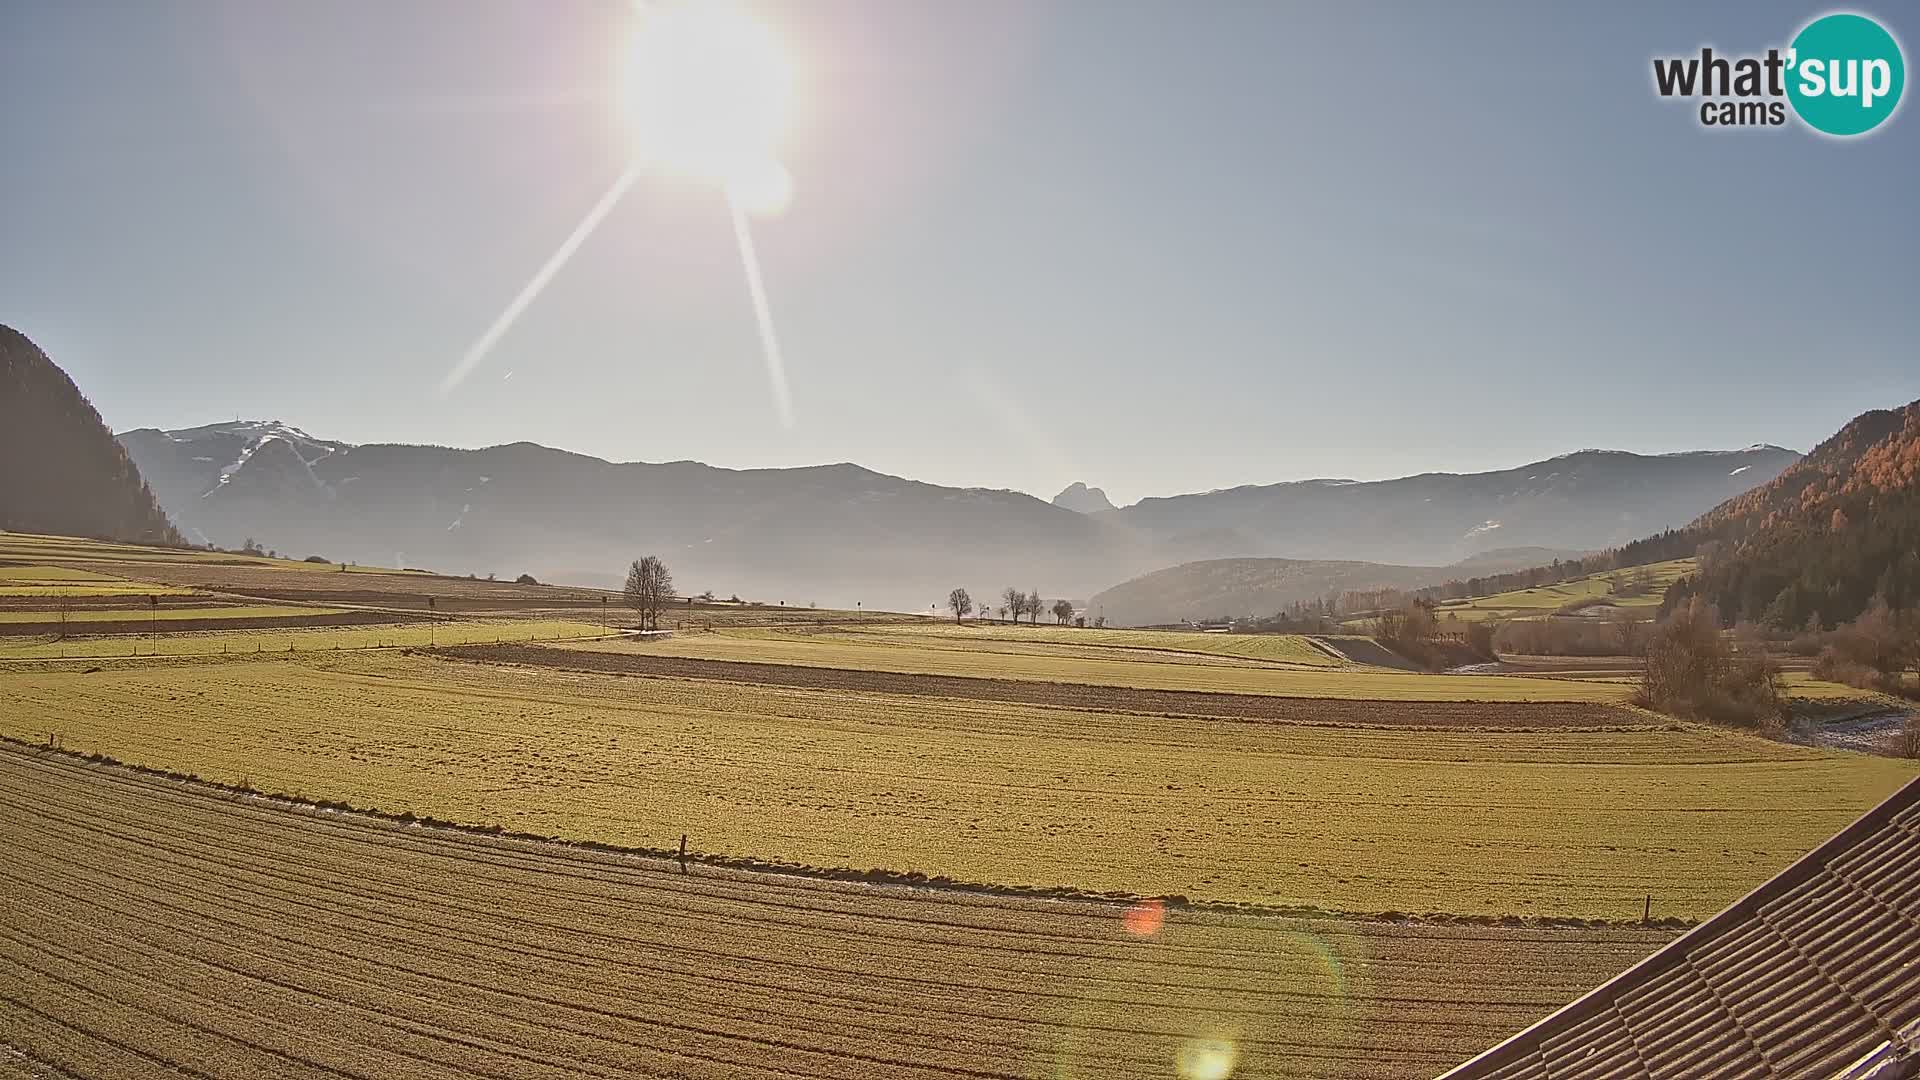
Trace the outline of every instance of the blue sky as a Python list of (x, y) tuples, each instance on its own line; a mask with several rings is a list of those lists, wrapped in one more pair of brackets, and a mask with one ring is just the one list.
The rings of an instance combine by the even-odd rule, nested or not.
[[(630, 6), (537, 1), (129, 3), (6, 0), (0, 17), (0, 319), (33, 337), (76, 378), (115, 429), (272, 417), (336, 439), (478, 446), (527, 439), (615, 459), (771, 466), (847, 460), (933, 482), (1052, 492), (1073, 479), (1105, 486), (1119, 500), (1244, 483), (1501, 467), (1592, 445), (1654, 452), (1770, 441), (1805, 449), (1859, 411), (1920, 398), (1919, 123), (1910, 104), (1871, 138), (1831, 142), (1799, 129), (1717, 134), (1650, 89), (1651, 56), (1763, 50), (1827, 8), (1759, 3), (1664, 5), (973, 3), (829, 0), (758, 5), (800, 68), (800, 118), (784, 155), (796, 183), (790, 211), (753, 227), (793, 387), (794, 427), (778, 424), (724, 200), (710, 188), (644, 178), (466, 382), (443, 398), (439, 380), (621, 171), (630, 154), (616, 94)], [(1877, 12), (1913, 53), (1920, 16), (1891, 5)]]

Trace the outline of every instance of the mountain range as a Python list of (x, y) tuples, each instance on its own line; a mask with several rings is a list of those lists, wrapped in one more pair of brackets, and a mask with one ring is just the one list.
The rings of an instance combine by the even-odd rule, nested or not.
[(388, 444), (348, 445), (274, 421), (239, 421), (187, 429), (127, 431), (119, 439), (178, 526), (191, 540), (235, 547), (248, 538), (285, 552), (458, 572), (532, 573), (541, 579), (611, 585), (636, 556), (656, 552), (667, 560), (680, 587), (773, 602), (927, 610), (957, 584), (988, 596), (1011, 584), (1081, 601), (1108, 586), (1163, 567), (1205, 559), (1258, 556), (1395, 564), (1373, 575), (1341, 573), (1342, 588), (1396, 584), (1399, 569), (1444, 567), (1502, 547), (1594, 550), (1679, 525), (1778, 473), (1798, 456), (1777, 446), (1652, 456), (1613, 451), (1583, 451), (1496, 473), (1423, 475), (1388, 481), (1315, 480), (1158, 498), (1115, 509), (1098, 489), (1070, 488), (1054, 504), (1014, 491), (929, 485), (844, 463), (799, 468), (732, 470), (689, 461), (616, 463), (524, 442), (475, 450)]
[(1492, 550), (1446, 566), (1409, 566), (1347, 560), (1300, 560), (1284, 558), (1223, 558), (1185, 563), (1146, 574), (1097, 593), (1088, 602), (1090, 609), (1114, 624), (1130, 626), (1269, 616), (1294, 603), (1325, 598), (1330, 593), (1386, 589), (1411, 590), (1484, 575), (1538, 567), (1581, 556), (1582, 552), (1530, 547)]

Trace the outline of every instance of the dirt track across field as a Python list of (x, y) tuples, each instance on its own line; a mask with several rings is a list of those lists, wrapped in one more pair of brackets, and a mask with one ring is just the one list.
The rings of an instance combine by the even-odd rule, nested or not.
[(0, 967), (0, 1075), (112, 1078), (534, 1078), (617, 1077), (1010, 1080), (1038, 1075), (1170, 1077), (1178, 1060), (1232, 1062), (1235, 1077), (1428, 1077), (1519, 1028), (1667, 941), (1671, 932), (1428, 925), (1220, 915), (830, 882), (714, 868), (431, 828), (230, 793), (50, 753), (0, 747)]
[(696, 679), (809, 689), (887, 693), (1154, 715), (1185, 715), (1326, 725), (1522, 729), (1646, 728), (1657, 725), (1644, 715), (1618, 707), (1595, 703), (1375, 701), (1168, 690), (729, 661), (507, 645), (473, 645), (421, 651), (454, 659), (535, 666), (620, 675)]

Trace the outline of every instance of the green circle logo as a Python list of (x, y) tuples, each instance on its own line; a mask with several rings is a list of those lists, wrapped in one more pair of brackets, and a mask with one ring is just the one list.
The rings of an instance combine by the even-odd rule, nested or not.
[(1891, 34), (1873, 19), (1857, 14), (1836, 12), (1814, 20), (1799, 32), (1790, 46), (1787, 93), (1795, 113), (1812, 128), (1829, 135), (1845, 137), (1863, 134), (1883, 123), (1897, 108), (1904, 86), (1904, 63), (1901, 49)]

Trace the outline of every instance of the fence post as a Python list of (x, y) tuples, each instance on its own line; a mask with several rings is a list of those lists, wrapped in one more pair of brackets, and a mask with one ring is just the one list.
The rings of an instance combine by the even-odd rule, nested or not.
[(1643, 916), (1643, 924), (1650, 923), (1651, 895), (1649, 894), (1646, 898)]
[(687, 835), (683, 833), (680, 842), (678, 858), (682, 875), (687, 873)]

